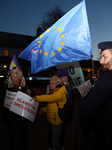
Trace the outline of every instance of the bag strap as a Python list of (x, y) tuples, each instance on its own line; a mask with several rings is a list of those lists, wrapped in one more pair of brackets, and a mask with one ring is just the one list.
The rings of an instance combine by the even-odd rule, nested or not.
[(58, 102), (56, 102), (57, 106), (59, 106)]

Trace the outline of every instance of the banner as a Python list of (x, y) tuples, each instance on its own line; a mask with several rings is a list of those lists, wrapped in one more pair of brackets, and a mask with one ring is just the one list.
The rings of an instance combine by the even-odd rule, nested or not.
[(56, 66), (56, 67), (58, 70), (59, 71), (63, 68), (65, 68), (67, 71), (68, 69), (69, 75), (73, 81), (73, 87), (75, 88), (81, 84), (85, 82), (83, 75), (82, 69), (81, 68), (79, 62), (70, 62), (72, 63), (67, 63), (59, 65)]
[(88, 81), (87, 81), (84, 83), (78, 86), (77, 88), (82, 97), (85, 97), (88, 93), (90, 90), (92, 86), (91, 82), (90, 81), (89, 79)]
[(39, 105), (39, 103), (34, 101), (29, 101), (33, 98), (32, 97), (26, 94), (19, 91), (18, 91), (16, 96), (14, 100), (10, 109), (10, 110), (19, 115), (23, 117), (28, 119), (29, 120), (33, 122)]
[(17, 93), (18, 92), (13, 92), (6, 90), (5, 100), (4, 103), (4, 107), (9, 108), (10, 108)]

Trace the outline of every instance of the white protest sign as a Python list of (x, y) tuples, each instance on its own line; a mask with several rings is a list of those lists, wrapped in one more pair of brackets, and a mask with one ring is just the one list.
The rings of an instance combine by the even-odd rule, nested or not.
[(73, 62), (69, 63), (66, 63), (58, 65), (56, 67), (59, 71), (63, 68), (65, 68), (67, 71), (68, 69), (69, 75), (71, 77), (73, 81), (73, 87), (75, 88), (81, 84), (85, 82), (82, 70), (80, 66), (79, 62)]
[(10, 109), (10, 110), (19, 115), (23, 117), (28, 119), (29, 120), (33, 122), (39, 105), (39, 103), (34, 101), (35, 100), (29, 101), (33, 98), (32, 97), (26, 94), (19, 91), (18, 91), (16, 96), (14, 100)]
[(85, 97), (87, 95), (90, 90), (92, 86), (91, 82), (90, 81), (90, 80), (87, 81), (77, 87), (78, 90), (82, 97)]
[(6, 90), (6, 93), (4, 103), (4, 107), (9, 108), (10, 108), (17, 93), (18, 92), (13, 92)]

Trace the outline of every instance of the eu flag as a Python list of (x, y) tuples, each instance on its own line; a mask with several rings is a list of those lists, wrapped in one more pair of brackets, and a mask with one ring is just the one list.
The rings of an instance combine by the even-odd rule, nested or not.
[(31, 61), (31, 73), (34, 74), (47, 68), (61, 64), (69, 62), (77, 61), (91, 58), (92, 51), (91, 48), (91, 41), (89, 28), (86, 10), (85, 1), (85, 0), (82, 1), (82, 2), (72, 9), (61, 18), (53, 25), (37, 38), (19, 55), (19, 57)]

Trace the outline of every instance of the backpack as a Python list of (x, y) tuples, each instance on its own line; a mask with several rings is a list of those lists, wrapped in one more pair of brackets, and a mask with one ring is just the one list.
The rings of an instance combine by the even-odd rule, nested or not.
[[(70, 123), (71, 122), (74, 111), (73, 106), (69, 101), (67, 101), (62, 109), (58, 107), (58, 114), (60, 119), (65, 123)], [(57, 101), (57, 106), (59, 106), (58, 102)]]

